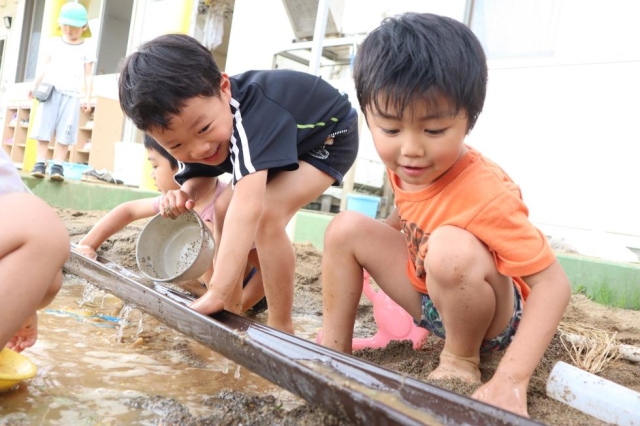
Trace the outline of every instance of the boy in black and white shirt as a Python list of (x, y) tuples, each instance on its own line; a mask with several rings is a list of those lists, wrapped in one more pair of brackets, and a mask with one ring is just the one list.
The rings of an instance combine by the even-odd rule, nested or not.
[(206, 294), (190, 306), (199, 312), (209, 314), (225, 308), (237, 312), (240, 292), (240, 278), (248, 252), (255, 240), (269, 308), (269, 325), (293, 334), (291, 316), (295, 263), (293, 248), (285, 231), (286, 224), (300, 208), (317, 198), (331, 185), (338, 185), (355, 160), (358, 149), (357, 114), (346, 97), (324, 80), (309, 74), (287, 70), (253, 71), (231, 77), (219, 71), (209, 52), (196, 40), (186, 35), (172, 34), (161, 36), (148, 42), (125, 60), (119, 82), (121, 106), (137, 127), (146, 132), (184, 165), (176, 177), (182, 188), (164, 196), (162, 210), (166, 216), (176, 216), (193, 207), (203, 180), (227, 172), (233, 174), (232, 182), (216, 204), (216, 253), (213, 276)]

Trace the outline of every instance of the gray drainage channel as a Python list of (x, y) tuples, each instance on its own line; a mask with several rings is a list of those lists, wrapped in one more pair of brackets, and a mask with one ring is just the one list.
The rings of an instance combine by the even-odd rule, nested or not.
[(229, 312), (222, 312), (209, 317), (197, 313), (186, 306), (190, 299), (146, 282), (137, 275), (101, 257), (95, 261), (71, 251), (65, 270), (83, 278), (127, 303), (153, 316), (167, 325), (187, 335), (225, 357), (315, 405), (320, 405), (329, 412), (343, 415), (358, 424), (379, 425), (408, 425), (431, 424), (464, 425), (539, 425), (539, 423), (385, 369), (282, 332)]

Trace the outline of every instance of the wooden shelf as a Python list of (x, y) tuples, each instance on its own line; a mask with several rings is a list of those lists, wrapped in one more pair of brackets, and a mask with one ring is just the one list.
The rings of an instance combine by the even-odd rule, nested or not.
[[(74, 163), (87, 163), (97, 169), (103, 169), (114, 170), (115, 143), (121, 140), (124, 117), (118, 101), (114, 99), (99, 97), (94, 97), (92, 101), (92, 109), (87, 112), (80, 110), (79, 117), (78, 139), (76, 144), (70, 147), (66, 161)], [(19, 121), (31, 120), (32, 107), (30, 103), (18, 102), (5, 106), (5, 126), (3, 132), (2, 147), (8, 154), (14, 163), (22, 165), (25, 156), (27, 139), (30, 139), (27, 130), (30, 124), (23, 124)], [(47, 159), (54, 158), (56, 146), (55, 142), (51, 142), (48, 147)], [(93, 126), (87, 127), (85, 123), (93, 119)], [(83, 148), (90, 140), (91, 146), (89, 150)], [(12, 143), (3, 142), (9, 139), (13, 139)], [(55, 141), (55, 134), (51, 140)]]
[[(13, 163), (22, 165), (25, 151), (24, 143), (26, 142), (26, 131), (19, 126), (20, 120), (29, 119), (29, 110), (25, 110), (21, 109), (19, 104), (8, 105), (5, 111), (5, 127), (3, 130), (3, 148), (7, 154), (11, 159)], [(7, 144), (6, 140), (11, 140), (11, 142)]]

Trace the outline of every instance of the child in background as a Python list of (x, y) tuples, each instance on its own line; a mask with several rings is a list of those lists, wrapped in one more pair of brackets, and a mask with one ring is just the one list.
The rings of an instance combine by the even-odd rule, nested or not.
[[(75, 251), (91, 258), (96, 258), (96, 251), (107, 239), (133, 221), (153, 216), (159, 212), (159, 208), (163, 195), (156, 198), (148, 198), (129, 201), (117, 206), (98, 221), (89, 232), (76, 244)], [(173, 178), (178, 169), (178, 162), (171, 156), (149, 136), (145, 134), (143, 143), (152, 167), (152, 176), (158, 189), (164, 194), (169, 191), (179, 189), (178, 185)], [(243, 296), (243, 311), (250, 310), (254, 313), (258, 313), (266, 309), (266, 302), (261, 300), (264, 296), (260, 271), (254, 265), (259, 266), (254, 249), (250, 254), (245, 273)], [(195, 211), (211, 229), (213, 225), (213, 205), (227, 185), (215, 178), (208, 180), (209, 188), (205, 190), (194, 207)], [(204, 293), (212, 272), (210, 268), (197, 282), (184, 282), (179, 285), (199, 296)]]
[(34, 87), (28, 93), (29, 99), (41, 83), (49, 83), (55, 86), (49, 99), (39, 103), (32, 129), (31, 138), (38, 140), (36, 159), (31, 175), (40, 178), (45, 177), (46, 163), (50, 141), (55, 131), (56, 144), (53, 159), (49, 161), (51, 180), (64, 181), (64, 175), (62, 164), (67, 158), (69, 147), (77, 142), (81, 89), (84, 83), (84, 101), (81, 108), (85, 112), (91, 112), (92, 75), (95, 56), (88, 44), (83, 41), (82, 34), (87, 28), (87, 11), (80, 3), (68, 2), (63, 5), (60, 11), (58, 21), (63, 33), (61, 38), (55, 40), (47, 47), (43, 70), (34, 82)]
[(169, 153), (186, 165), (175, 178), (182, 184), (180, 191), (171, 191), (163, 198), (161, 211), (168, 209), (167, 215), (176, 216), (192, 208), (210, 177), (226, 172), (233, 173), (232, 186), (227, 187), (228, 208), (216, 206), (215, 234), (216, 250), (214, 269), (208, 292), (190, 306), (205, 315), (225, 309), (237, 311), (239, 304), (238, 290), (245, 259), (254, 241), (259, 257), (269, 309), (268, 325), (293, 334), (292, 312), (295, 259), (293, 248), (285, 229), (288, 222), (299, 209), (317, 198), (331, 185), (338, 185), (353, 163), (358, 151), (357, 114), (346, 97), (321, 78), (306, 73), (284, 70), (252, 71), (231, 77), (220, 72), (210, 52), (192, 37), (174, 34), (159, 37), (144, 44), (124, 61), (119, 80), (120, 103), (125, 113), (137, 127), (154, 137)]
[(37, 310), (45, 307), (52, 301), (62, 285), (62, 267), (69, 254), (69, 239), (66, 229), (53, 210), (44, 201), (33, 195), (25, 192), (23, 184), (13, 164), (4, 151), (0, 150), (0, 304), (0, 350), (5, 347), (19, 352), (35, 344), (37, 337)]
[(480, 353), (507, 349), (493, 377), (473, 393), (475, 398), (527, 417), (527, 387), (534, 371), (553, 336), (570, 298), (571, 287), (544, 234), (532, 225), (519, 188), (501, 168), (464, 143), (483, 107), (488, 72), (483, 48), (471, 30), (456, 20), (435, 15), (410, 13), (386, 20), (364, 40), (356, 56), (354, 75), (357, 94), (377, 151), (387, 168), (397, 207), (385, 224), (355, 212), (343, 212), (335, 217), (325, 233), (322, 273), (323, 297), (323, 346), (351, 353), (354, 321), (362, 289), (362, 271), (364, 267), (383, 291), (413, 316), (416, 323), (445, 340), (438, 367), (428, 375), (430, 379), (458, 379), (480, 385)]

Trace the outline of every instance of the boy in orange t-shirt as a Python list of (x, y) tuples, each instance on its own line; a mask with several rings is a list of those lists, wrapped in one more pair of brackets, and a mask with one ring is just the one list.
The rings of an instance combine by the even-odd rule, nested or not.
[(397, 207), (384, 224), (354, 211), (343, 212), (334, 219), (325, 233), (322, 269), (324, 316), (322, 344), (347, 353), (351, 352), (355, 316), (362, 289), (362, 268), (366, 269), (383, 291), (413, 316), (416, 323), (445, 340), (438, 367), (428, 375), (431, 380), (455, 378), (480, 385), (479, 353), (507, 349), (493, 377), (474, 392), (474, 398), (528, 417), (526, 396), (529, 381), (556, 330), (570, 298), (570, 284), (543, 234), (531, 224), (519, 188), (501, 168), (463, 142), (481, 112), (486, 94), (487, 68), (484, 52), (473, 32), (460, 22), (436, 15), (410, 13), (386, 20), (365, 39), (357, 54), (354, 72), (357, 95), (373, 137), (374, 145), (387, 168)]

